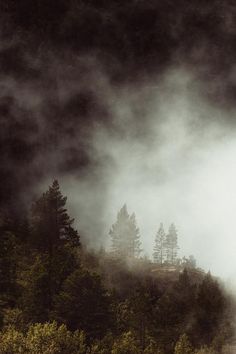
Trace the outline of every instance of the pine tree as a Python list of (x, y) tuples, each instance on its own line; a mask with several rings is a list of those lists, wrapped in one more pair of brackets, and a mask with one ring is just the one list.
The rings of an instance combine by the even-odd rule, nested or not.
[[(31, 272), (28, 276), (28, 281), (25, 288), (25, 298), (29, 297), (29, 304), (32, 303), (32, 311), (29, 309), (28, 313), (35, 312), (31, 320), (34, 320), (41, 316), (33, 306), (34, 302), (39, 302), (38, 307), (43, 308), (42, 313), (42, 318), (46, 319), (52, 309), (55, 294), (59, 292), (60, 286), (66, 277), (73, 271), (76, 266), (75, 246), (79, 246), (79, 236), (76, 230), (72, 228), (73, 220), (69, 216), (65, 207), (66, 203), (66, 198), (61, 194), (58, 182), (55, 180), (46, 192), (33, 204), (32, 209), (31, 221), (32, 237), (30, 241), (34, 251), (39, 258), (40, 262), (31, 268)], [(46, 284), (42, 288), (45, 293), (41, 293), (37, 295), (38, 284)], [(24, 302), (23, 307), (25, 312), (27, 312), (28, 305)]]
[(137, 226), (135, 213), (134, 213), (130, 216), (129, 229), (129, 257), (133, 257), (131, 258), (137, 257), (140, 255), (141, 249), (140, 232), (138, 227)]
[(155, 263), (162, 264), (164, 260), (165, 252), (165, 247), (166, 237), (165, 233), (162, 222), (156, 235), (155, 242), (153, 257)]
[(193, 348), (189, 340), (187, 335), (186, 334), (182, 334), (184, 335), (181, 335), (175, 346), (175, 350), (174, 353), (177, 354), (193, 354), (194, 352)]
[(197, 299), (197, 309), (198, 309), (196, 317), (196, 332), (200, 334), (200, 340), (204, 346), (206, 343), (208, 346), (216, 335), (223, 317), (224, 315), (225, 304), (225, 300), (220, 286), (216, 280), (212, 277), (210, 273), (207, 273), (204, 278), (198, 289)]
[(82, 269), (78, 269), (73, 272), (64, 282), (61, 290), (55, 299), (55, 310), (53, 316), (56, 320), (67, 325), (69, 329), (74, 330), (79, 329), (84, 331), (89, 339), (94, 338), (99, 338), (103, 337), (112, 324), (112, 316), (110, 310), (110, 298), (102, 284), (101, 279), (99, 275)]
[(165, 247), (166, 249), (166, 259), (168, 264), (172, 264), (173, 266), (176, 262), (178, 249), (178, 242), (177, 231), (175, 225), (172, 223), (170, 226), (169, 231), (166, 237)]
[(54, 248), (69, 241), (72, 245), (79, 245), (79, 236), (76, 230), (73, 229), (72, 225), (74, 220), (70, 218), (65, 207), (67, 198), (62, 196), (58, 181), (54, 180), (53, 185), (49, 187), (48, 191), (41, 196), (32, 206), (32, 217), (33, 241), (34, 246), (39, 249), (48, 253), (52, 254)]
[(140, 233), (138, 228), (136, 225), (136, 221), (135, 214), (129, 215), (125, 204), (118, 213), (116, 223), (113, 224), (109, 234), (111, 236), (112, 244), (111, 249), (112, 247), (112, 253), (116, 256), (123, 258), (131, 258), (138, 257), (141, 251), (140, 246), (141, 246), (140, 237)]
[(12, 306), (15, 304), (18, 291), (18, 286), (16, 280), (17, 276), (16, 272), (17, 262), (17, 250), (18, 244), (15, 235), (11, 232), (11, 228), (9, 224), (9, 220), (6, 220), (3, 215), (0, 215), (0, 313), (3, 308)]

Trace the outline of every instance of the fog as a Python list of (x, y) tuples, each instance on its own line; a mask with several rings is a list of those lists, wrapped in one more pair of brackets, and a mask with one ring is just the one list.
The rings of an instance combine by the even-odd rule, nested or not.
[[(108, 86), (104, 87), (104, 103), (110, 107), (112, 120), (109, 124), (95, 124), (90, 142), (91, 160), (96, 162), (86, 172), (59, 176), (63, 191), (68, 197), (68, 206), (75, 219), (83, 240), (91, 246), (96, 248), (102, 245), (109, 249), (109, 228), (115, 220), (118, 210), (126, 203), (130, 213), (135, 212), (140, 230), (144, 255), (151, 257), (155, 235), (160, 223), (164, 222), (166, 232), (173, 221), (178, 229), (180, 256), (193, 254), (197, 260), (198, 266), (228, 280), (232, 279), (235, 274), (234, 261), (236, 242), (234, 229), (236, 208), (236, 167), (235, 163), (236, 149), (236, 132), (231, 121), (234, 112), (220, 110), (209, 103), (205, 95), (201, 82), (197, 82), (195, 77), (183, 68), (171, 70), (162, 78), (156, 78), (150, 83), (143, 83), (138, 86), (128, 86), (117, 89)], [(43, 187), (50, 183), (48, 179), (43, 183)]]
[(135, 212), (142, 239), (143, 254), (151, 257), (154, 240), (159, 225), (162, 221), (167, 232), (170, 223), (174, 222), (178, 230), (180, 250), (180, 256), (194, 254), (199, 266), (225, 278), (234, 277), (233, 257), (235, 246), (234, 228), (235, 202), (235, 110), (235, 87), (236, 83), (234, 5), (229, 1), (200, 4), (194, 0), (187, 4), (162, 1), (147, 3), (143, 1), (120, 5), (112, 2), (105, 4), (62, 1), (62, 7), (46, 2), (39, 5), (36, 12), (34, 5), (27, 2), (21, 5), (14, 1), (3, 9), (0, 20), (0, 86), (1, 144), (2, 148), (0, 176), (0, 207), (19, 215), (23, 208), (29, 209), (31, 201), (47, 188), (55, 177), (59, 180), (63, 194), (68, 195), (68, 208), (74, 218), (84, 244), (97, 248), (104, 246), (109, 249), (109, 228), (115, 220), (118, 210), (126, 203), (130, 213)]

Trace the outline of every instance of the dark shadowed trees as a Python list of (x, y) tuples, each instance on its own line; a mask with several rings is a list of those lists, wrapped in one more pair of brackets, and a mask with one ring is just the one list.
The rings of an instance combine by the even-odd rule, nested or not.
[(63, 285), (62, 290), (56, 298), (55, 301), (55, 307), (54, 316), (56, 320), (67, 325), (69, 329), (74, 330), (79, 329), (84, 330), (89, 338), (101, 338), (111, 326), (111, 318), (109, 306), (109, 298), (105, 290), (102, 285), (99, 275), (87, 271), (82, 269), (79, 269), (72, 273), (65, 281)]
[(79, 236), (76, 230), (73, 229), (72, 225), (74, 220), (70, 218), (65, 207), (67, 198), (62, 196), (58, 181), (54, 180), (53, 184), (49, 188), (32, 206), (32, 225), (33, 235), (32, 244), (38, 249), (46, 252), (51, 255), (56, 247), (68, 242), (74, 245), (79, 245)]
[(24, 278), (22, 290), (22, 295), (20, 304), (27, 322), (43, 322), (49, 319), (54, 306), (54, 299), (60, 290), (66, 278), (76, 269), (80, 266), (77, 251), (80, 244), (77, 231), (73, 229), (72, 225), (73, 221), (69, 216), (66, 209), (66, 197), (63, 197), (60, 191), (59, 183), (55, 180), (50, 188), (32, 205), (31, 230), (31, 236), (29, 244), (32, 248), (31, 253), (26, 261), (22, 266), (21, 278)]
[(200, 340), (204, 344), (209, 344), (213, 339), (216, 335), (219, 328), (221, 322), (224, 316), (225, 304), (225, 299), (222, 291), (220, 287), (218, 282), (208, 273), (204, 278), (202, 282), (199, 287), (197, 298), (197, 304), (196, 321), (195, 334), (198, 332), (199, 336), (197, 339), (199, 343)]
[(2, 312), (5, 308), (12, 307), (16, 304), (18, 293), (19, 288), (16, 282), (17, 274), (17, 250), (18, 246), (17, 239), (8, 226), (6, 221), (3, 216), (0, 215), (0, 326), (1, 324), (2, 316)]

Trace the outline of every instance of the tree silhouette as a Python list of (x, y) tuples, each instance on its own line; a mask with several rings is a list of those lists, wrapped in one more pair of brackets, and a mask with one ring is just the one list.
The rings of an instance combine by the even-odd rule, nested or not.
[(54, 180), (53, 185), (49, 187), (48, 191), (41, 196), (32, 206), (32, 218), (33, 238), (33, 242), (36, 247), (51, 254), (52, 254), (54, 248), (64, 243), (69, 242), (74, 245), (79, 245), (79, 236), (76, 230), (73, 229), (72, 225), (74, 220), (70, 218), (65, 207), (67, 198), (62, 196), (58, 181)]

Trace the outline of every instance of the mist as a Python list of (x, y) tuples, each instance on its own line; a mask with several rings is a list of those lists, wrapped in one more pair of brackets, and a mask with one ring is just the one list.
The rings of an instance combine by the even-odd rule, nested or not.
[(236, 273), (235, 265), (236, 167), (236, 64), (236, 6), (233, 0), (189, 1), (143, 0), (120, 1), (88, 0), (41, 0), (33, 2), (28, 0), (1, 2), (0, 21), (0, 307), (0, 351), (13, 350), (26, 352), (51, 350), (61, 352), (198, 353), (235, 353)]
[(112, 119), (108, 124), (96, 124), (92, 132), (90, 143), (91, 160), (97, 162), (85, 173), (81, 173), (59, 176), (63, 191), (68, 197), (68, 204), (82, 237), (91, 248), (105, 247), (109, 250), (109, 228), (115, 220), (118, 210), (126, 203), (130, 213), (135, 212), (142, 239), (143, 254), (152, 257), (155, 235), (160, 223), (164, 222), (166, 232), (172, 221), (177, 225), (179, 240), (180, 256), (193, 254), (197, 258), (198, 266), (228, 280), (234, 277), (234, 252), (236, 245), (234, 234), (234, 225), (236, 205), (235, 192), (236, 167), (234, 161), (236, 151), (235, 130), (232, 121), (234, 110), (224, 110), (213, 106), (205, 96), (202, 84), (185, 68), (173, 68), (164, 77), (134, 86), (126, 86), (116, 89), (108, 86), (107, 81), (103, 92), (104, 105), (111, 107)]
[(104, 246), (109, 249), (109, 229), (122, 205), (126, 202), (130, 213), (135, 211), (142, 238), (144, 253), (151, 257), (155, 234), (161, 221), (167, 230), (172, 221), (176, 224), (179, 234), (180, 256), (192, 254), (196, 257), (199, 266), (227, 278), (233, 276), (235, 194), (234, 190), (235, 172), (234, 164), (235, 148), (235, 45), (234, 4), (229, 0), (220, 3), (213, 0), (210, 4), (200, 4), (193, 0), (186, 7), (184, 2), (175, 3), (135, 1), (131, 4), (110, 3), (56, 2), (37, 3), (37, 12), (33, 5), (26, 1), (21, 4), (13, 1), (7, 6), (3, 6), (0, 18), (0, 81), (1, 145), (2, 149), (0, 178), (2, 182), (0, 189), (0, 208), (9, 208), (17, 214), (22, 208), (29, 209), (30, 204), (56, 177), (59, 181), (64, 194), (68, 196), (68, 204), (84, 243), (93, 248)]

